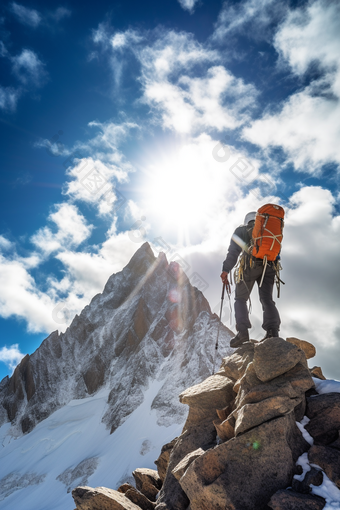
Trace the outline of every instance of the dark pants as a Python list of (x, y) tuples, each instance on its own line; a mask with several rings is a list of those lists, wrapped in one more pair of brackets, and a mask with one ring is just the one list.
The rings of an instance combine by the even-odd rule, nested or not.
[[(238, 331), (251, 328), (247, 306), (247, 302), (255, 282), (259, 285), (261, 280), (264, 264), (256, 262), (252, 268), (248, 267), (244, 270), (244, 280), (236, 284), (235, 297), (235, 306), (236, 328)], [(263, 322), (262, 326), (265, 331), (272, 329), (278, 330), (281, 322), (279, 314), (272, 297), (275, 274), (275, 269), (268, 263), (265, 273), (262, 285), (259, 289), (259, 296), (263, 311)]]

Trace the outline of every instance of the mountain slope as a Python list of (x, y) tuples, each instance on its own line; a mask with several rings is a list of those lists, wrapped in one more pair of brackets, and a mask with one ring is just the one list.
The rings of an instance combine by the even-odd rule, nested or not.
[[(78, 472), (88, 471), (93, 479), (107, 462), (104, 458), (114, 458), (119, 443), (128, 444), (131, 436), (140, 437), (141, 428), (155, 432), (149, 438), (145, 431), (139, 449), (149, 455), (149, 465), (158, 455), (157, 447), (173, 437), (173, 433), (183, 425), (187, 411), (178, 401), (178, 394), (185, 388), (207, 377), (212, 371), (212, 359), (219, 321), (201, 292), (192, 285), (176, 263), (168, 264), (164, 253), (155, 258), (149, 245), (145, 242), (122, 271), (110, 277), (102, 293), (97, 295), (72, 322), (64, 334), (52, 333), (31, 356), (26, 356), (15, 370), (11, 378), (5, 378), (0, 385), (0, 433), (4, 447), (0, 455), (6, 462), (1, 461), (0, 476), (1, 484), (8, 489), (0, 508), (20, 507), (18, 491), (12, 492), (13, 487), (24, 488), (27, 480), (32, 480), (24, 492), (32, 492), (35, 510), (46, 508), (42, 495), (48, 493), (59, 500), (54, 507), (50, 500), (48, 508), (59, 508), (59, 501), (68, 487), (76, 485), (74, 478)], [(117, 463), (110, 466), (110, 486), (120, 480), (124, 473), (133, 470), (117, 459)], [(226, 355), (229, 351), (230, 331), (221, 324), (220, 329), (221, 354)], [(105, 438), (103, 451), (91, 433), (94, 428)], [(93, 416), (76, 414), (87, 403), (94, 407)], [(37, 429), (46, 437), (46, 445), (39, 440), (32, 443), (32, 438), (37, 436)], [(23, 455), (17, 458), (15, 443), (22, 449)], [(123, 434), (124, 422), (131, 424)], [(74, 443), (67, 438), (74, 436), (78, 439)], [(22, 508), (31, 509), (26, 503)], [(131, 418), (139, 415), (138, 421)], [(78, 422), (79, 430), (73, 426)]]

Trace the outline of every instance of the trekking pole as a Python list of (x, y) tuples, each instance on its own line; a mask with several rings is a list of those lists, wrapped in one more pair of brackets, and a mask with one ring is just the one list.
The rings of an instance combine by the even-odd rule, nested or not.
[[(213, 370), (212, 375), (213, 375), (215, 371), (216, 359), (217, 355), (218, 345), (219, 336), (220, 328), (222, 313), (223, 306), (224, 296), (226, 285), (226, 284), (224, 281), (223, 284), (221, 299), (221, 303), (219, 321), (215, 346), (214, 358), (213, 365)], [(229, 288), (230, 288), (230, 285), (228, 281), (227, 283)]]

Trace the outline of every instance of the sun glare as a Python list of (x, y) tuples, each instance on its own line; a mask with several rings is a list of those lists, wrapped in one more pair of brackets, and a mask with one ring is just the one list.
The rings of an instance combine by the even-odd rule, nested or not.
[(202, 155), (202, 151), (195, 145), (183, 146), (175, 155), (166, 160), (161, 159), (149, 169), (146, 184), (145, 194), (147, 198), (146, 209), (164, 225), (173, 229), (175, 227), (178, 231), (199, 228), (204, 218), (211, 215), (213, 205), (220, 191), (216, 187), (214, 171), (211, 167), (211, 161), (205, 159)]

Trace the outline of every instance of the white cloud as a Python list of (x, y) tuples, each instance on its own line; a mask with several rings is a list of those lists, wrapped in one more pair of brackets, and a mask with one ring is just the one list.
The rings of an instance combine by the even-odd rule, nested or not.
[(20, 91), (11, 87), (2, 87), (0, 84), (0, 108), (4, 110), (8, 110), (12, 111), (16, 109), (17, 102), (19, 98), (20, 94)]
[(30, 332), (49, 331), (56, 329), (52, 314), (55, 304), (50, 297), (39, 290), (36, 285), (34, 280), (21, 262), (14, 260), (9, 260), (0, 255), (0, 284), (1, 288), (0, 303), (0, 315), (4, 318), (15, 316), (26, 320), (28, 329)]
[(11, 10), (18, 20), (22, 24), (30, 26), (34, 28), (38, 27), (42, 20), (42, 18), (40, 14), (37, 10), (28, 8), (16, 3), (17, 2), (12, 2), (11, 6)]
[(198, 0), (178, 0), (182, 8), (189, 11), (191, 14), (194, 10), (195, 5), (198, 3)]
[(54, 232), (48, 227), (42, 227), (37, 233), (32, 236), (31, 241), (46, 255), (70, 246), (78, 246), (86, 239), (90, 236), (93, 226), (87, 224), (83, 215), (79, 214), (78, 209), (73, 205), (65, 203), (56, 206), (57, 210), (55, 213), (50, 214), (48, 219), (56, 225), (58, 231)]
[(0, 362), (2, 362), (6, 364), (9, 368), (12, 372), (19, 363), (24, 356), (24, 354), (20, 352), (19, 346), (18, 344), (14, 344), (9, 347), (9, 348), (5, 346), (0, 349)]
[(337, 2), (327, 2), (323, 0), (317, 0), (304, 7), (290, 12), (283, 24), (280, 27), (275, 37), (275, 47), (281, 55), (283, 59), (287, 61), (296, 74), (301, 75), (305, 73), (310, 65), (316, 60), (321, 67), (331, 72), (339, 69), (339, 61), (340, 43), (339, 26), (338, 22), (340, 14), (340, 4)]
[(27, 84), (31, 83), (37, 86), (41, 86), (46, 77), (46, 72), (44, 68), (44, 65), (33, 50), (23, 49), (21, 53), (16, 56), (11, 58), (13, 66), (13, 72), (23, 84)]
[(8, 250), (8, 249), (12, 248), (13, 244), (12, 242), (11, 242), (7, 239), (4, 236), (0, 235), (0, 249), (4, 250)]
[[(252, 85), (247, 85), (241, 79), (237, 79), (221, 65), (214, 65), (220, 58), (217, 52), (205, 49), (189, 35), (170, 32), (163, 37), (159, 38), (153, 46), (148, 46), (138, 53), (142, 66), (142, 82), (144, 86), (144, 101), (159, 112), (163, 126), (184, 134), (198, 133), (204, 130), (215, 129), (222, 130), (228, 128), (235, 128), (243, 123), (247, 117), (244, 109), (255, 103), (256, 91)], [(197, 66), (201, 66), (201, 71), (197, 73)]]
[(274, 22), (283, 17), (287, 8), (285, 3), (277, 0), (247, 0), (236, 4), (225, 2), (218, 18), (212, 38), (213, 42), (226, 42), (230, 41), (230, 36), (238, 34), (245, 34), (250, 38), (268, 38)]
[(140, 42), (144, 39), (143, 38), (137, 31), (130, 29), (129, 29), (124, 32), (119, 32), (115, 33), (113, 37), (111, 39), (111, 45), (113, 49), (119, 49), (129, 45), (135, 44)]
[(304, 8), (293, 11), (279, 29), (275, 39), (275, 45), (282, 59), (288, 62), (294, 73), (299, 76), (304, 75), (312, 65), (318, 65), (323, 75), (302, 90), (294, 94), (287, 99), (278, 113), (266, 115), (244, 130), (244, 136), (253, 143), (265, 148), (269, 146), (281, 146), (297, 169), (303, 170), (320, 176), (322, 164), (334, 162), (340, 165), (340, 147), (338, 142), (340, 134), (340, 66), (338, 57), (340, 50), (340, 33), (338, 27), (338, 20), (340, 12), (340, 5), (335, 2), (326, 2), (318, 0)]
[(106, 215), (111, 213), (114, 209), (118, 210), (125, 202), (125, 198), (114, 186), (111, 181), (114, 177), (124, 179), (125, 175), (123, 171), (113, 165), (107, 165), (98, 160), (95, 161), (91, 158), (82, 158), (76, 166), (68, 170), (68, 175), (74, 179), (66, 183), (64, 194), (76, 200), (82, 201), (96, 206), (100, 215)]
[(96, 128), (100, 132), (85, 144), (76, 144), (76, 153), (89, 153), (90, 157), (77, 157), (67, 170), (67, 175), (74, 178), (65, 184), (64, 193), (74, 199), (89, 203), (97, 207), (100, 215), (106, 215), (116, 211), (125, 204), (126, 200), (117, 188), (116, 184), (127, 182), (129, 173), (135, 170), (118, 148), (121, 142), (125, 140), (130, 136), (130, 132), (139, 128), (136, 123), (126, 122), (118, 125), (112, 122), (103, 123), (95, 122), (90, 122), (88, 126)]

